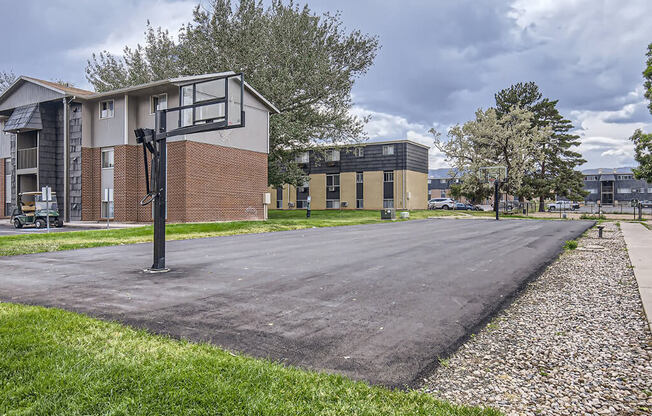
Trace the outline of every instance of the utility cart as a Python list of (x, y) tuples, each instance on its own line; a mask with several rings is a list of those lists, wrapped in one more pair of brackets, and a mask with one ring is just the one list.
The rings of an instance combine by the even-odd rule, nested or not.
[(56, 227), (63, 227), (63, 221), (59, 215), (58, 207), (55, 196), (55, 191), (52, 194), (54, 201), (47, 202), (42, 200), (41, 192), (24, 192), (18, 194), (18, 207), (12, 212), (11, 220), (15, 228), (21, 228), (25, 226), (32, 226), (36, 228), (45, 228), (47, 225), (49, 210), (49, 217), (50, 225)]

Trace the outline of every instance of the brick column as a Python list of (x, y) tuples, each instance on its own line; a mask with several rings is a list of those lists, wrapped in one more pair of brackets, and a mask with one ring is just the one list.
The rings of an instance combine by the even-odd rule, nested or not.
[(82, 174), (81, 179), (82, 183), (81, 187), (82, 191), (82, 221), (97, 221), (101, 219), (101, 156), (101, 148), (82, 148)]
[(138, 162), (137, 158), (142, 151), (139, 146), (127, 145), (121, 145), (119, 146), (114, 146), (114, 220), (120, 222), (134, 222), (138, 221), (138, 204), (139, 200), (138, 189), (138, 174), (137, 170), (138, 166)]

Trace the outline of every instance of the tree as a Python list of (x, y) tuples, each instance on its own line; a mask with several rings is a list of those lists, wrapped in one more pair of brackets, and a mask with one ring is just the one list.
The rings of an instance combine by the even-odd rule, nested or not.
[(514, 105), (532, 111), (532, 125), (541, 129), (549, 128), (552, 132), (542, 144), (541, 158), (536, 162), (535, 169), (526, 175), (522, 189), (522, 196), (529, 199), (539, 197), (539, 211), (543, 212), (545, 208), (545, 199), (556, 194), (562, 196), (573, 195), (575, 199), (582, 199), (586, 195), (583, 191), (578, 193), (583, 187), (583, 178), (581, 174), (573, 173), (577, 167), (586, 162), (579, 153), (572, 149), (580, 144), (580, 137), (569, 132), (574, 128), (570, 121), (562, 116), (556, 107), (559, 100), (551, 100), (543, 97), (537, 85), (533, 82), (515, 84), (495, 94), (496, 106), (499, 116), (506, 114)]
[(16, 79), (17, 78), (13, 72), (0, 71), (0, 93), (2, 93), (14, 83)]
[(145, 46), (138, 45), (134, 50), (125, 48), (123, 58), (116, 57), (105, 51), (93, 55), (86, 66), (87, 78), (98, 91), (103, 91), (184, 74), (196, 74), (226, 71), (244, 72), (248, 82), (279, 108), (281, 113), (270, 118), (270, 147), (268, 178), (270, 185), (278, 186), (284, 183), (299, 185), (304, 182), (304, 173), (295, 162), (297, 152), (318, 144), (343, 144), (356, 142), (364, 138), (363, 126), (366, 121), (349, 114), (352, 106), (351, 91), (355, 80), (371, 67), (379, 47), (377, 37), (365, 35), (358, 31), (346, 32), (338, 14), (315, 15), (307, 6), (300, 7), (293, 2), (274, 0), (266, 9), (261, 1), (242, 0), (233, 8), (229, 0), (215, 0), (207, 11), (196, 6), (193, 16), (193, 21), (181, 28), (178, 41), (174, 41), (167, 32), (147, 26)]
[(507, 171), (507, 180), (502, 186), (503, 190), (514, 195), (521, 195), (525, 176), (534, 169), (536, 161), (540, 159), (541, 143), (547, 140), (550, 133), (549, 128), (540, 128), (532, 124), (532, 112), (515, 106), (500, 118), (496, 109), (490, 107), (487, 111), (477, 110), (475, 120), (468, 121), (462, 126), (457, 125), (448, 130), (448, 141), (443, 141), (440, 134), (431, 128), (430, 132), (435, 135), (435, 147), (442, 152), (455, 170), (462, 173), (462, 192), (474, 195), (481, 198), (491, 192), (490, 186), (485, 182), (482, 168), (488, 166), (505, 166)]
[(652, 183), (652, 134), (645, 134), (638, 128), (630, 138), (630, 139), (635, 145), (635, 160), (639, 163), (638, 167), (633, 169), (633, 173), (637, 179), (645, 179), (648, 183)]
[(643, 73), (644, 79), (645, 97), (651, 102), (647, 105), (651, 114), (652, 112), (652, 42), (648, 46), (648, 50), (646, 55), (647, 57), (647, 63), (646, 61), (647, 66)]

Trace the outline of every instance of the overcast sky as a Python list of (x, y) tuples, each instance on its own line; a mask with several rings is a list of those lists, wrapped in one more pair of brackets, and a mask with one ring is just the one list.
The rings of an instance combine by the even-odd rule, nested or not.
[[(444, 132), (449, 126), (472, 119), (475, 110), (493, 105), (495, 92), (519, 81), (535, 81), (546, 97), (559, 100), (559, 108), (563, 115), (571, 119), (582, 139), (580, 150), (587, 160), (586, 168), (633, 165), (633, 147), (627, 139), (637, 127), (652, 132), (652, 119), (643, 96), (642, 74), (647, 44), (652, 43), (652, 0), (567, 0), (563, 1), (525, 0), (501, 1), (451, 0), (309, 0), (310, 7), (317, 12), (339, 11), (346, 27), (379, 36), (382, 47), (373, 68), (354, 87), (355, 113), (373, 116), (366, 129), (371, 139), (412, 139), (430, 145), (433, 141), (427, 132), (432, 126)], [(141, 41), (147, 19), (176, 33), (181, 24), (190, 20), (194, 1), (161, 1), (113, 0), (109, 2), (85, 1), (0, 1), (0, 35), (4, 41), (0, 55), (0, 69), (50, 80), (63, 78), (82, 88), (90, 88), (84, 76), (85, 62), (92, 52), (105, 49), (118, 54), (126, 44), (132, 46)], [(446, 166), (442, 156), (431, 150), (430, 169)]]

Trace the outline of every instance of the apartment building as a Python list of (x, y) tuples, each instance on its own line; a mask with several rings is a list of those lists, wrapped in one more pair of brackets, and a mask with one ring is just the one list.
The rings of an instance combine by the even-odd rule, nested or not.
[(584, 180), (584, 189), (590, 193), (584, 198), (586, 202), (600, 203), (604, 205), (608, 205), (636, 200), (652, 200), (652, 184), (648, 183), (644, 180), (638, 180), (634, 178), (633, 172), (631, 167), (623, 167), (619, 168), (604, 168), (583, 170)]
[(428, 147), (408, 140), (363, 143), (358, 145), (306, 151), (297, 156), (297, 162), (304, 170), (308, 178), (301, 188), (288, 185), (276, 189), (270, 188), (277, 209), (303, 209), (307, 207), (308, 195), (311, 200), (310, 205), (311, 209), (363, 209), (374, 210), (386, 208), (407, 209), (426, 209), (428, 196), (427, 184), (428, 164)]
[[(139, 202), (146, 193), (143, 148), (136, 143), (134, 128), (154, 128), (154, 112), (159, 109), (191, 104), (200, 97), (189, 89), (192, 83), (221, 81), (229, 73), (224, 73), (174, 78), (107, 92), (97, 93), (34, 78), (22, 76), (0, 96), (0, 174), (5, 178), (0, 184), (1, 215), (9, 216), (15, 207), (18, 193), (39, 190), (44, 186), (51, 186), (56, 195), (59, 208), (66, 220), (99, 220), (110, 218), (120, 221), (146, 222), (152, 219), (152, 206), (140, 206)], [(168, 221), (195, 221), (261, 219), (265, 217), (264, 195), (267, 191), (267, 162), (269, 143), (269, 116), (278, 112), (275, 106), (245, 82), (243, 95), (228, 95), (228, 91), (241, 91), (238, 78), (229, 78), (220, 88), (226, 99), (226, 103), (208, 105), (205, 110), (220, 118), (228, 111), (228, 121), (239, 121), (241, 96), (246, 117), (245, 127), (168, 138)], [(171, 129), (195, 121), (195, 114), (191, 111), (168, 112), (167, 126)]]

